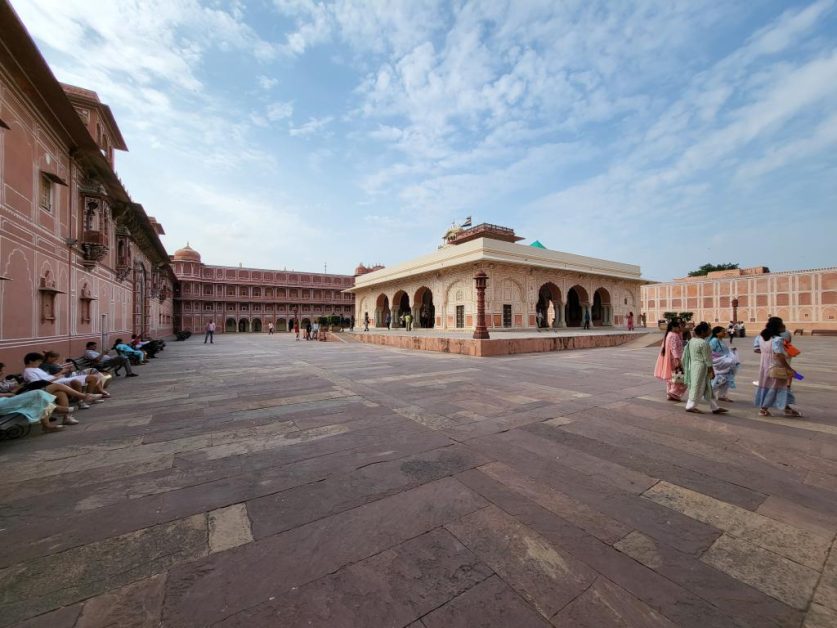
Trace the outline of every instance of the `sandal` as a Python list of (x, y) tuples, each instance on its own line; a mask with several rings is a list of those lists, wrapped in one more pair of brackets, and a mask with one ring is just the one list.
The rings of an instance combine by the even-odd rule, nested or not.
[(760, 409), (758, 414), (760, 415), (758, 416), (768, 417), (772, 416), (767, 409)]
[(686, 409), (685, 411), (691, 413), (703, 414), (703, 411), (695, 407), (695, 408)]
[(785, 416), (796, 417), (801, 417), (803, 416), (801, 412), (792, 408), (787, 408), (783, 411)]
[(712, 413), (717, 415), (720, 414), (728, 413), (729, 411), (728, 409), (724, 408), (718, 408), (714, 410), (712, 410)]
[(676, 402), (680, 402), (681, 400), (673, 396), (669, 395), (667, 397), (668, 402), (669, 401)]

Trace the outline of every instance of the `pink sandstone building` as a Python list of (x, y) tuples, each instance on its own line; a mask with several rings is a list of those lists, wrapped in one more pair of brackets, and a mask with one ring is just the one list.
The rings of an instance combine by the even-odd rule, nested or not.
[(163, 228), (130, 197), (114, 171), (114, 151), (128, 149), (111, 111), (93, 91), (59, 84), (9, 3), (0, 3), (0, 357), (12, 370), (27, 351), (51, 349), (70, 356), (82, 354), (86, 341), (97, 340), (107, 345), (115, 338), (136, 332), (153, 337), (171, 335), (173, 322), (172, 299), (174, 280), (167, 254), (159, 238)]
[(277, 331), (285, 331), (293, 327), (293, 319), (297, 318), (302, 326), (321, 317), (338, 316), (348, 319), (353, 315), (354, 295), (342, 291), (354, 285), (354, 278), (346, 275), (208, 265), (204, 264), (199, 253), (188, 245), (177, 250), (171, 258), (171, 263), (178, 282), (175, 288), (175, 329), (201, 333), (210, 321), (214, 321), (218, 332), (234, 333), (267, 332), (271, 322)]
[(713, 272), (704, 277), (686, 277), (669, 282), (644, 285), (641, 291), (642, 307), (649, 323), (662, 319), (665, 312), (692, 311), (695, 321), (705, 321), (725, 326), (732, 320), (742, 321), (751, 334), (761, 330), (768, 317), (780, 316), (791, 330), (801, 329), (808, 331), (820, 329), (837, 330), (837, 267), (783, 272), (771, 272), (765, 267), (750, 268)]

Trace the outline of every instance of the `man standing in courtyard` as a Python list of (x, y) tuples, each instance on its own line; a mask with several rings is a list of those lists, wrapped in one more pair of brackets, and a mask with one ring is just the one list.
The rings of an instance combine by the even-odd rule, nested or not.
[(206, 344), (207, 340), (212, 344), (214, 344), (214, 337), (215, 325), (214, 321), (210, 321), (206, 328), (205, 338), (204, 343)]
[(413, 318), (411, 312), (408, 311), (405, 315), (404, 318), (406, 329), (407, 332), (412, 331), (412, 326)]
[(584, 312), (583, 321), (583, 328), (586, 329), (590, 329), (590, 313), (589, 309), (585, 308)]

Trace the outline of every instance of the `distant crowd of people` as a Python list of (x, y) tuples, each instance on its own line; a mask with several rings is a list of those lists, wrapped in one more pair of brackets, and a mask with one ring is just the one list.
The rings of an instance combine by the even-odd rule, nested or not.
[[(720, 415), (729, 411), (718, 402), (732, 403), (728, 392), (736, 387), (735, 376), (741, 364), (736, 348), (728, 345), (724, 340), (746, 335), (743, 324), (731, 322), (727, 328), (720, 326), (711, 327), (707, 322), (701, 322), (696, 325), (674, 318), (668, 322), (660, 353), (656, 361), (654, 376), (665, 382), (667, 399), (673, 402), (679, 402), (686, 398), (686, 412), (701, 413), (700, 402), (707, 402), (712, 413)], [(760, 355), (759, 378), (757, 382), (754, 403), (761, 416), (771, 416), (770, 409), (777, 409), (786, 416), (799, 417), (801, 413), (792, 407), (796, 400), (791, 388), (793, 380), (802, 378), (791, 366), (791, 359), (801, 352), (791, 343), (791, 335), (786, 329), (782, 319), (778, 317), (770, 317), (761, 333), (753, 341), (753, 351)]]

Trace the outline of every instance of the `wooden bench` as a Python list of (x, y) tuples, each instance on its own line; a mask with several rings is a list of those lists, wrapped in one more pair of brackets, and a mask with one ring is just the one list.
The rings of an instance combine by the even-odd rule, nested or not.
[(837, 330), (825, 329), (816, 329), (811, 331), (811, 335), (830, 336), (837, 336)]
[(98, 365), (91, 360), (83, 356), (69, 359), (68, 360), (74, 364), (77, 371), (82, 371), (89, 368), (94, 368), (100, 372), (107, 374), (118, 375), (118, 373), (120, 368), (115, 365), (106, 366), (102, 365)]

